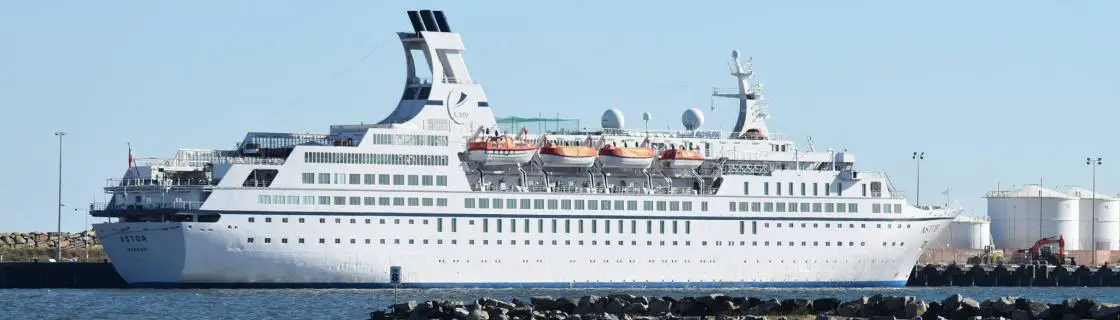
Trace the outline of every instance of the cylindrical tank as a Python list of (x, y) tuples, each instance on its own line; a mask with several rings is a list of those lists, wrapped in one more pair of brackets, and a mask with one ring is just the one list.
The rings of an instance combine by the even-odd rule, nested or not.
[(1015, 190), (989, 192), (986, 196), (988, 203), (988, 214), (991, 219), (991, 231), (992, 243), (996, 248), (1013, 250), (1029, 248), (1041, 238), (1063, 236), (1066, 243), (1066, 250), (1080, 250), (1079, 229), (1078, 224), (1080, 216), (1079, 207), (1079, 199), (1054, 190), (1035, 185), (1029, 185)]
[(950, 225), (949, 230), (943, 231), (934, 243), (936, 247), (949, 248), (978, 249), (983, 249), (986, 245), (990, 245), (990, 224), (989, 219), (962, 215), (957, 217)]
[(1096, 250), (1115, 250), (1120, 249), (1120, 213), (1120, 205), (1117, 198), (1099, 194), (1094, 197), (1093, 192), (1082, 188), (1069, 188), (1065, 194), (1079, 199), (1079, 218), (1080, 222), (1079, 229), (1081, 236), (1080, 247), (1084, 250), (1092, 250), (1096, 241)]

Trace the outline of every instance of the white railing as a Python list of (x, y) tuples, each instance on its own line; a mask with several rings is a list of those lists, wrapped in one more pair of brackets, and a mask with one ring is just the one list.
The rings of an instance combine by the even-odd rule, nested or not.
[(195, 202), (177, 201), (179, 202), (155, 203), (123, 204), (116, 204), (110, 205), (107, 203), (99, 202), (91, 203), (90, 210), (95, 211), (136, 210), (134, 211), (150, 210), (196, 210), (200, 209), (204, 202)]
[(200, 167), (206, 164), (239, 164), (262, 165), (283, 165), (286, 159), (276, 158), (242, 157), (214, 156), (210, 157), (204, 156), (199, 157), (192, 157), (188, 159), (182, 158), (160, 159), (156, 158), (136, 159), (137, 166), (170, 167)]
[(163, 187), (186, 186), (205, 186), (212, 185), (213, 181), (205, 179), (107, 179), (106, 183), (106, 187), (121, 187), (144, 186), (158, 186)]
[[(549, 193), (582, 194), (592, 193), (603, 194), (637, 194), (641, 195), (660, 194), (670, 194), (685, 195), (700, 194), (691, 188), (683, 187), (660, 187), (651, 189), (644, 187), (625, 187), (612, 185), (607, 187), (561, 186), (549, 187), (541, 185), (535, 185), (523, 187), (519, 187), (515, 185), (506, 185), (492, 184), (481, 186), (477, 184), (472, 184), (472, 191), (502, 192), (519, 193), (519, 192), (534, 193)], [(703, 194), (716, 194), (719, 190), (710, 188), (705, 190)]]
[(454, 84), (471, 84), (478, 83), (473, 79), (468, 79), (453, 77), (445, 76), (441, 79), (443, 83)]

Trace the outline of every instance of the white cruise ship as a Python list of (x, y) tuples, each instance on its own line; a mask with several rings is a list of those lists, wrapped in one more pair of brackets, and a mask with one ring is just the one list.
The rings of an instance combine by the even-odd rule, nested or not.
[(921, 251), (959, 214), (959, 210), (911, 206), (883, 173), (856, 170), (852, 152), (804, 150), (768, 131), (760, 84), (753, 83), (751, 65), (733, 52), (730, 67), (738, 88), (714, 90), (713, 95), (739, 101), (739, 114), (731, 132), (701, 130), (703, 115), (693, 108), (682, 115), (683, 131), (625, 130), (622, 114), (612, 108), (603, 114), (601, 129), (557, 130), (532, 134), (494, 119), (495, 108), (466, 68), (462, 37), (452, 32), (442, 11), (408, 11), (413, 31), (397, 33), (407, 56), (407, 75), (400, 103), (377, 124), (333, 125), (326, 134), (248, 133), (234, 150), (180, 149), (172, 159), (133, 159), (121, 178), (108, 180), (109, 202), (92, 204), (91, 215), (116, 219), (94, 226), (115, 268), (131, 285), (144, 287), (417, 288), (455, 287), (518, 288), (619, 287), (864, 287), (903, 286)]

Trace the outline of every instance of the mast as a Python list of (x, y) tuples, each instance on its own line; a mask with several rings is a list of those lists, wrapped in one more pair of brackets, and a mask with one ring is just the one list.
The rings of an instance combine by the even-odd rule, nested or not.
[(717, 97), (739, 99), (739, 113), (734, 127), (729, 138), (738, 139), (744, 138), (751, 139), (764, 139), (767, 134), (767, 130), (765, 121), (768, 115), (764, 109), (765, 105), (762, 102), (762, 84), (751, 85), (750, 81), (753, 77), (752, 58), (748, 58), (746, 62), (742, 62), (738, 51), (733, 49), (730, 65), (730, 72), (737, 80), (737, 88), (733, 89), (727, 88), (714, 88), (712, 96)]

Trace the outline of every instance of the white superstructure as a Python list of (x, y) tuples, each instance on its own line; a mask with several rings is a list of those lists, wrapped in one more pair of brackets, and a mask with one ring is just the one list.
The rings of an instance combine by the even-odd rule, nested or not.
[(129, 283), (141, 286), (255, 287), (640, 287), (837, 286), (903, 286), (922, 249), (942, 232), (959, 212), (945, 209), (924, 210), (911, 206), (883, 173), (858, 171), (851, 152), (804, 150), (768, 131), (760, 84), (752, 84), (750, 64), (733, 53), (732, 70), (739, 87), (712, 93), (740, 101), (739, 117), (731, 134), (700, 130), (703, 118), (697, 109), (682, 115), (687, 130), (675, 132), (624, 129), (622, 112), (607, 112), (602, 130), (537, 133), (500, 131), (487, 96), (467, 71), (460, 35), (451, 31), (441, 11), (409, 11), (414, 31), (398, 33), (407, 57), (407, 76), (401, 101), (385, 119), (374, 125), (334, 125), (324, 134), (249, 133), (235, 150), (180, 150), (174, 158), (141, 160), (106, 187), (113, 199), (90, 210), (96, 216), (118, 217), (119, 222), (95, 225), (114, 266)]

